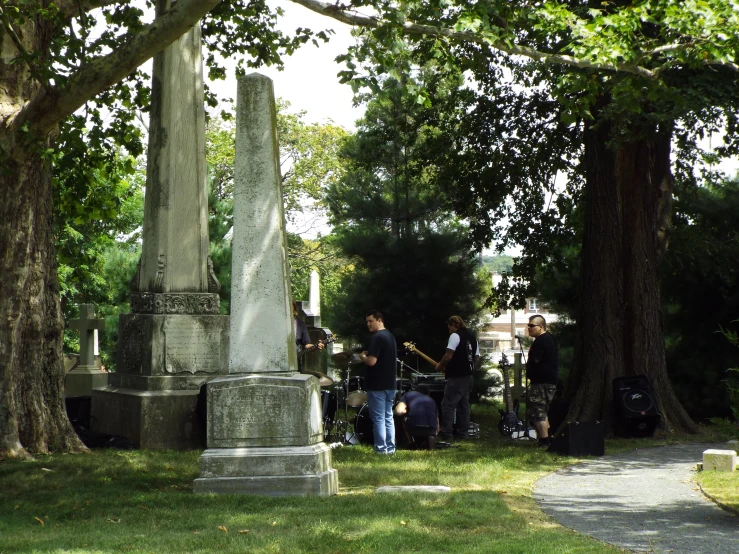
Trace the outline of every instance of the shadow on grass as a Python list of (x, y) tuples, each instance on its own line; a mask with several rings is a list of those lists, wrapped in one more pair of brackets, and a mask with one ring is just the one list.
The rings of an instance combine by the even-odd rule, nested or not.
[[(198, 452), (95, 451), (92, 455), (43, 456), (33, 462), (7, 462), (0, 464), (0, 482), (3, 492), (0, 502), (0, 552), (324, 552), (614, 552), (598, 543), (555, 526), (539, 527), (509, 508), (498, 488), (505, 487), (507, 475), (530, 469), (537, 475), (547, 458), (534, 449), (518, 451), (512, 446), (497, 447), (472, 444), (453, 450), (433, 453), (403, 452), (389, 458), (378, 458), (368, 449), (344, 449), (336, 452), (334, 465), (339, 468), (342, 485), (341, 495), (329, 498), (279, 498), (221, 495), (193, 495), (191, 482), (197, 475)], [(397, 484), (450, 484), (454, 492), (445, 495), (407, 494), (374, 494), (374, 485)]]

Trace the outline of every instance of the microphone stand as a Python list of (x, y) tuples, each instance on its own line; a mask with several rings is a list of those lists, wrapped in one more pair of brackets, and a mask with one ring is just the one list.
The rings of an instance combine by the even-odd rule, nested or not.
[[(519, 435), (516, 439), (526, 439), (534, 441), (537, 440), (536, 436), (531, 437), (531, 432), (536, 430), (530, 426), (529, 418), (527, 416), (524, 412), (524, 419), (523, 423), (524, 427), (521, 432), (524, 435)], [(526, 359), (520, 335), (516, 334), (516, 337), (521, 355), (521, 360), (524, 365), (526, 364)], [(521, 380), (525, 390), (525, 404), (528, 409), (528, 387), (526, 382), (527, 378)]]

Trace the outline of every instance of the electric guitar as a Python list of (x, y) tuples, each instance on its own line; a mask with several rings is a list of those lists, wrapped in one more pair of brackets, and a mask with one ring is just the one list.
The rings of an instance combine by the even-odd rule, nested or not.
[(438, 362), (434, 360), (416, 348), (414, 343), (410, 342), (405, 342), (404, 345), (410, 352), (418, 355), (428, 362), (436, 367), (438, 364)]
[[(301, 356), (319, 349), (319, 344), (315, 344), (310, 347), (306, 348), (302, 348), (299, 354)], [(332, 334), (327, 334), (327, 338), (323, 342), (324, 346), (336, 341), (340, 336)]]
[(501, 434), (508, 436), (512, 436), (515, 432), (520, 431), (525, 427), (518, 417), (518, 410), (514, 408), (511, 393), (510, 386), (509, 369), (510, 365), (504, 352), (499, 365), (503, 373), (504, 389), (504, 397), (505, 409), (499, 409), (500, 419), (498, 427)]

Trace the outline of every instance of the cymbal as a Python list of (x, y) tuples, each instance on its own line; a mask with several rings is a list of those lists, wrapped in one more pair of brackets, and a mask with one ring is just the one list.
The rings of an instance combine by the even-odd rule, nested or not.
[(334, 384), (334, 380), (330, 377), (320, 372), (314, 371), (306, 371), (305, 373), (313, 375), (319, 379), (319, 384), (321, 387), (328, 386)]
[(351, 365), (358, 365), (363, 363), (361, 359), (358, 354), (350, 352), (339, 352), (331, 356), (331, 360), (338, 365), (342, 365), (346, 364)]

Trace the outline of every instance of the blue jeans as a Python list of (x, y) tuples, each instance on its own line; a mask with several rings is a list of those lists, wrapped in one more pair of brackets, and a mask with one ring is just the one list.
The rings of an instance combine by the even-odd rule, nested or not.
[(394, 453), (396, 448), (394, 422), (392, 411), (396, 390), (392, 389), (393, 390), (367, 391), (369, 412), (373, 427), (373, 431), (375, 451), (379, 453)]

